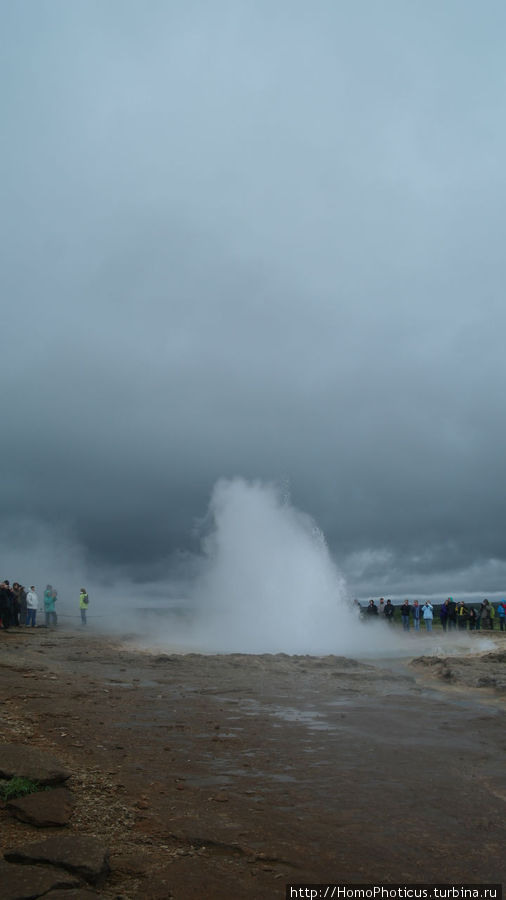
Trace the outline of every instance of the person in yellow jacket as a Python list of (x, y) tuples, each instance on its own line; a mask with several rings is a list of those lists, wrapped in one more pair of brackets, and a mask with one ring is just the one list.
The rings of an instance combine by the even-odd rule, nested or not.
[(466, 630), (467, 626), (468, 614), (467, 606), (466, 608), (464, 601), (460, 601), (457, 605), (457, 610), (456, 608), (458, 626), (459, 630)]
[(84, 588), (81, 588), (79, 600), (79, 604), (81, 616), (81, 621), (82, 625), (86, 625), (87, 623), (86, 613), (88, 608), (89, 602), (88, 594)]

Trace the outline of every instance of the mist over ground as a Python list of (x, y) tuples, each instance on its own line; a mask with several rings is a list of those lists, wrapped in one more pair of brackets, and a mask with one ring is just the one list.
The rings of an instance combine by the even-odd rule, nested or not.
[[(234, 479), (221, 479), (214, 488), (207, 513), (200, 521), (200, 553), (180, 555), (172, 564), (172, 575), (164, 582), (134, 583), (118, 573), (111, 575), (109, 582), (85, 581), (86, 568), (83, 557), (71, 543), (55, 535), (51, 544), (40, 534), (39, 557), (34, 556), (32, 573), (40, 574), (38, 567), (60, 572), (58, 580), (50, 580), (58, 592), (57, 610), (61, 626), (81, 627), (75, 584), (79, 576), (91, 599), (87, 614), (89, 629), (134, 640), (140, 646), (175, 652), (329, 654), (360, 656), (411, 655), (414, 649), (404, 633), (383, 621), (361, 622), (344, 578), (331, 555), (324, 536), (314, 519), (294, 506), (286, 490), (275, 484)], [(466, 634), (445, 637), (445, 653), (456, 643), (461, 651), (469, 646)], [(423, 652), (430, 653), (440, 650), (440, 641), (425, 633), (422, 626)], [(480, 645), (480, 650), (492, 645), (485, 637)]]
[(503, 44), (506, 9), (494, 0), (483, 9), (453, 0), (421, 4), (320, 1), (311, 13), (303, 2), (207, 3), (62, 2), (42, 1), (0, 7), (3, 155), (0, 286), (2, 297), (2, 451), (0, 458), (1, 578), (61, 586), (62, 597), (76, 597), (82, 582), (108, 604), (174, 596), (202, 564), (198, 520), (204, 516), (220, 478), (285, 485), (294, 507), (314, 519), (352, 596), (500, 596), (506, 584), (504, 414), (506, 307), (503, 300), (506, 130), (503, 113)]

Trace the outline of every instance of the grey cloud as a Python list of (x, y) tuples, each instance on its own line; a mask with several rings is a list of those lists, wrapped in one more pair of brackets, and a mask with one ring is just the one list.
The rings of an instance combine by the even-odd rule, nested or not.
[(481, 13), (459, 4), (320, 4), (309, 15), (307, 4), (152, 3), (142, 8), (132, 3), (40, 3), (2, 8), (5, 157), (1, 254), (4, 422), (10, 436), (3, 443), (0, 495), (4, 522), (26, 517), (43, 527), (67, 524), (88, 565), (105, 572), (119, 565), (135, 579), (170, 568), (178, 550), (196, 551), (195, 520), (205, 514), (213, 485), (223, 475), (288, 482), (294, 503), (319, 522), (336, 557), (357, 586), (388, 580), (421, 591), (428, 579), (436, 587), (461, 572), (479, 590), (477, 570), (500, 590), (504, 509), (503, 336), (504, 131), (501, 93), (503, 5), (492, 3)]

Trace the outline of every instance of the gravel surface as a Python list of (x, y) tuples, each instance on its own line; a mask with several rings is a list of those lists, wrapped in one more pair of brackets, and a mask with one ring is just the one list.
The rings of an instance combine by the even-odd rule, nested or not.
[[(99, 837), (110, 853), (111, 874), (100, 890), (101, 897), (193, 900), (283, 898), (287, 882), (408, 882), (491, 883), (504, 881), (505, 721), (506, 636), (495, 633), (492, 653), (432, 655), (428, 641), (414, 639), (412, 659), (365, 662), (339, 657), (180, 654), (143, 651), (129, 641), (115, 640), (89, 632), (37, 629), (0, 632), (0, 719), (2, 742), (20, 742), (52, 753), (73, 773), (66, 783), (74, 798), (74, 811), (65, 832)], [(13, 818), (4, 806), (0, 811), (0, 848), (4, 851), (63, 831), (49, 828), (42, 831)]]

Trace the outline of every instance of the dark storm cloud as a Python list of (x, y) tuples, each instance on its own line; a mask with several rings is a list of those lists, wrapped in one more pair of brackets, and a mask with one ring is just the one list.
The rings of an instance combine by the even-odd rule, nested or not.
[(213, 485), (220, 476), (272, 479), (289, 486), (294, 503), (314, 515), (353, 584), (372, 591), (380, 582), (418, 590), (458, 579), (478, 590), (483, 575), (499, 590), (506, 565), (501, 533), (504, 517), (504, 215), (503, 6), (493, 3), (480, 12), (463, 3), (385, 4), (283, 3), (56, 3), (5, 4), (1, 11), (4, 153), (1, 233), (3, 421), (9, 437), (3, 441), (0, 492), (3, 523), (30, 522), (33, 528), (63, 529), (92, 567), (127, 569), (133, 577), (164, 571), (178, 550), (195, 550), (194, 520), (204, 515)]

